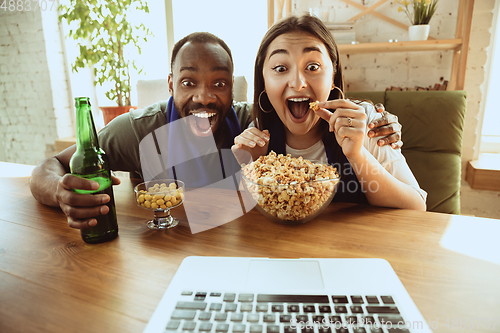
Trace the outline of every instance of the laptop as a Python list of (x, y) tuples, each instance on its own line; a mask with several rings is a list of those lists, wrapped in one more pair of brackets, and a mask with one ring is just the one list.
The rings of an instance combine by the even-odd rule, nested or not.
[(222, 257), (187, 257), (183, 261), (145, 328), (144, 333), (176, 332), (191, 333), (397, 333), (432, 332), (389, 263), (382, 259), (285, 259)]

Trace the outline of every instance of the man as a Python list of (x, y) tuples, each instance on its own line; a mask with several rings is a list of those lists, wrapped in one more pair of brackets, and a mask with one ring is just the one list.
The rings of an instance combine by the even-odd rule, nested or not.
[[(214, 143), (217, 149), (229, 152), (235, 136), (249, 125), (251, 105), (244, 103), (239, 103), (232, 106), (233, 70), (233, 62), (230, 50), (223, 40), (209, 33), (193, 33), (183, 38), (174, 46), (171, 63), (171, 73), (168, 78), (169, 89), (172, 96), (171, 100), (157, 103), (143, 110), (132, 111), (116, 118), (100, 131), (99, 136), (100, 147), (108, 154), (111, 170), (128, 171), (136, 174), (145, 179), (152, 179), (161, 171), (165, 172), (171, 177), (173, 171), (178, 179), (193, 178), (193, 185), (207, 180), (202, 172), (216, 158), (218, 162), (228, 160), (222, 155), (222, 159), (210, 143)], [(66, 215), (70, 227), (80, 229), (95, 226), (97, 221), (91, 217), (109, 212), (106, 204), (110, 199), (108, 195), (75, 194), (74, 189), (96, 190), (99, 186), (96, 182), (69, 175), (69, 162), (77, 146), (73, 146), (55, 156), (44, 160), (33, 171), (30, 185), (33, 196), (41, 203), (51, 206), (59, 206)], [(394, 116), (390, 115), (383, 121), (379, 121), (376, 136), (389, 135), (383, 139), (385, 144), (396, 143), (396, 148), (400, 148), (400, 126)], [(180, 166), (191, 158), (186, 154), (187, 146), (194, 149), (202, 161), (199, 165), (172, 168), (168, 166)], [(159, 170), (155, 165), (167, 166), (166, 170)], [(113, 185), (119, 184), (119, 180), (113, 176)], [(169, 159), (167, 163), (163, 159), (167, 154)], [(170, 126), (181, 122), (182, 126)], [(221, 168), (208, 168), (214, 171)]]

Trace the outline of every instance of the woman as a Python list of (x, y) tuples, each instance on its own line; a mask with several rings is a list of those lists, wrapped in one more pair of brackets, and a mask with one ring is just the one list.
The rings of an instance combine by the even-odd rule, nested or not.
[[(321, 20), (313, 16), (306, 15), (299, 17), (289, 17), (273, 25), (263, 38), (256, 57), (254, 87), (253, 120), (256, 127), (249, 128), (235, 138), (233, 151), (241, 162), (241, 150), (249, 152), (253, 160), (272, 151), (313, 160), (326, 160), (340, 169), (341, 181), (334, 201), (365, 203), (379, 206), (425, 210), (426, 193), (419, 186), (400, 151), (378, 146), (376, 140), (365, 135), (367, 123), (380, 116), (376, 113), (372, 104), (364, 102), (354, 102), (343, 99), (343, 77), (336, 44), (332, 36)], [(310, 109), (309, 102), (320, 101), (317, 112)]]

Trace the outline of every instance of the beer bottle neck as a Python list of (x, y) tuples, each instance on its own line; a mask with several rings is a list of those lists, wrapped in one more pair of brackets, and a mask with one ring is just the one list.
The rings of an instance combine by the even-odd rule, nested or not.
[(97, 134), (94, 123), (91, 110), (90, 103), (82, 101), (76, 105), (76, 116), (77, 120), (76, 129), (76, 138), (77, 150), (99, 150), (99, 146), (97, 136)]

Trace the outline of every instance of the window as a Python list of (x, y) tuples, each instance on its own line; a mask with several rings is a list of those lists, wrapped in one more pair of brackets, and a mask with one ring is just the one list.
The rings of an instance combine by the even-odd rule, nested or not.
[[(150, 13), (138, 12), (131, 13), (127, 17), (131, 24), (136, 25), (143, 23), (148, 27), (154, 36), (147, 36), (147, 42), (142, 42), (141, 47), (141, 54), (136, 53), (132, 53), (132, 57), (134, 58), (138, 69), (143, 68), (143, 72), (139, 74), (133, 69), (131, 69), (131, 99), (132, 105), (137, 105), (137, 93), (135, 87), (139, 79), (166, 79), (169, 72), (169, 57), (167, 43), (165, 16), (165, 5), (163, 1), (147, 1)], [(94, 89), (93, 80), (93, 69), (87, 68), (79, 69), (78, 73), (71, 72), (71, 65), (75, 60), (79, 53), (78, 43), (73, 39), (68, 36), (70, 28), (63, 19), (63, 31), (65, 39), (65, 46), (72, 92), (72, 96), (88, 96), (91, 98), (94, 120), (98, 129), (104, 126), (102, 115), (99, 110), (99, 106), (113, 106), (117, 105), (115, 101), (110, 100), (106, 97), (105, 93), (113, 84), (105, 82), (102, 86), (97, 85)], [(68, 5), (70, 1), (62, 0), (61, 3)], [(76, 29), (76, 26), (72, 26), (71, 29)]]
[(499, 2), (496, 2), (492, 30), (492, 56), (489, 66), (490, 68), (487, 80), (487, 87), (485, 109), (482, 128), (482, 137), (480, 149), (481, 153), (500, 153), (500, 104), (498, 101), (498, 93), (500, 90), (500, 41)]
[[(248, 100), (253, 100), (253, 71), (256, 53), (261, 40), (267, 30), (267, 0), (244, 1), (240, 0), (166, 0), (164, 1), (148, 1), (149, 13), (135, 13), (127, 16), (131, 23), (136, 25), (143, 23), (151, 30), (154, 36), (149, 36), (146, 42), (142, 43), (142, 53), (133, 55), (138, 68), (143, 68), (143, 73), (139, 76), (135, 71), (131, 71), (131, 81), (132, 89), (131, 96), (133, 105), (137, 105), (137, 93), (135, 88), (138, 80), (166, 79), (170, 71), (170, 64), (168, 42), (174, 43), (188, 34), (197, 31), (208, 31), (223, 39), (231, 49), (235, 66), (234, 76), (244, 75), (248, 83), (248, 91), (247, 96)], [(85, 68), (76, 73), (69, 72), (73, 96), (90, 96), (94, 104), (94, 115), (99, 114), (98, 106), (112, 106), (117, 104), (107, 99), (105, 93), (110, 86), (106, 82), (102, 87), (97, 85), (94, 91), (92, 70)], [(70, 28), (63, 23), (68, 64), (73, 63), (79, 51), (76, 41), (67, 37)], [(165, 3), (172, 2), (174, 41), (167, 41), (167, 31)], [(102, 122), (99, 118), (95, 122)]]

